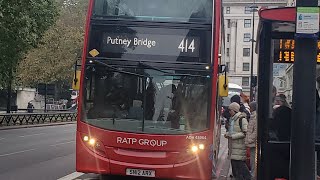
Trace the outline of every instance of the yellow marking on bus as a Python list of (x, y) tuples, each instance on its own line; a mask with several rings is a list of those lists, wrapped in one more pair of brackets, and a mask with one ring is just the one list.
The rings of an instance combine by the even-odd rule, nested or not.
[(95, 57), (100, 54), (98, 50), (94, 49), (90, 51), (89, 54), (93, 57)]

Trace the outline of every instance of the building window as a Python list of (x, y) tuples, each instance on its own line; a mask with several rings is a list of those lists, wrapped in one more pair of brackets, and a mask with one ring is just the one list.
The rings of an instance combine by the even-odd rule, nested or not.
[(250, 28), (251, 26), (251, 19), (245, 19), (244, 22), (244, 27), (246, 28)]
[(245, 7), (245, 14), (250, 14), (251, 12), (251, 8), (249, 7)]
[(226, 7), (226, 14), (230, 14), (230, 7)]
[(230, 28), (231, 26), (231, 22), (229, 18), (227, 21), (227, 27)]
[(230, 34), (227, 34), (227, 42), (230, 42)]
[(249, 57), (250, 55), (250, 48), (243, 48), (243, 56), (245, 57)]
[(246, 42), (250, 42), (251, 36), (251, 34), (249, 33), (244, 33), (244, 37), (243, 41)]
[(231, 56), (230, 55), (230, 49), (228, 48), (227, 47), (226, 52), (227, 57)]
[(242, 86), (249, 86), (249, 77), (242, 77)]
[(248, 63), (243, 63), (243, 71), (249, 71), (250, 67), (250, 64)]

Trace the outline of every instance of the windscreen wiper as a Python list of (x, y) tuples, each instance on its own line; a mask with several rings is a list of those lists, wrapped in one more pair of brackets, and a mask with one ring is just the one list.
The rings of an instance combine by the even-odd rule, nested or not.
[(168, 72), (153, 66), (140, 62), (139, 62), (138, 66), (143, 67), (144, 67), (158, 71), (164, 73), (163, 75), (166, 76), (184, 76), (199, 77), (208, 77), (208, 75), (203, 75), (187, 74), (177, 74)]
[(170, 73), (168, 72), (153, 66), (146, 64), (142, 62), (140, 62), (139, 61), (138, 66), (143, 67), (144, 67), (158, 71), (164, 73)]
[(130, 75), (136, 76), (144, 78), (148, 78), (149, 77), (141, 74), (139, 74), (135, 73), (121, 70), (117, 68), (107, 64), (103, 62), (97, 60), (93, 60), (93, 62), (104, 66), (116, 72), (125, 74)]
[(206, 77), (210, 77), (210, 75), (204, 75), (190, 74), (163, 74), (166, 76), (181, 76), (196, 77), (201, 77), (205, 78)]

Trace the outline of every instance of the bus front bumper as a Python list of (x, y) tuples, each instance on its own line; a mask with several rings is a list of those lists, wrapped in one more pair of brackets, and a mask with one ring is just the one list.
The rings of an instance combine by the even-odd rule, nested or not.
[(197, 180), (206, 180), (211, 179), (211, 169), (209, 164), (210, 160), (206, 159), (196, 158), (186, 162), (174, 164), (162, 165), (156, 165), (132, 163), (117, 161), (101, 156), (95, 153), (86, 147), (82, 140), (77, 138), (76, 165), (76, 169), (78, 172), (91, 173), (110, 175), (128, 176), (128, 169), (132, 169), (145, 170), (154, 172), (155, 178), (174, 179)]

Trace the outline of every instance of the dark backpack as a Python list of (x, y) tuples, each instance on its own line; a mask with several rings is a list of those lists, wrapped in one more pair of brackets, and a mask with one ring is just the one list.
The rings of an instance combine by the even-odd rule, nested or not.
[(239, 124), (241, 131), (242, 132), (246, 135), (246, 132), (243, 132), (242, 126), (242, 119), (245, 117), (240, 117), (239, 122)]
[(246, 118), (249, 122), (250, 116), (250, 112), (248, 112), (244, 105), (241, 103), (240, 106), (240, 112), (241, 112), (245, 113), (247, 117)]

